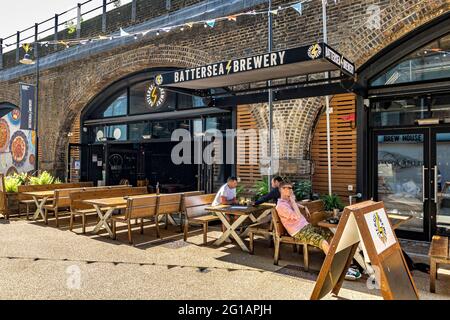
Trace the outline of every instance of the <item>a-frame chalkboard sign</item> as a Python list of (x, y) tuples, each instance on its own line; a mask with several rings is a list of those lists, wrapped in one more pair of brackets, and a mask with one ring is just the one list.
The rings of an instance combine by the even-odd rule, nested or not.
[(352, 259), (359, 244), (362, 244), (365, 257), (379, 274), (380, 288), (383, 298), (390, 300), (419, 300), (418, 292), (405, 260), (400, 246), (386, 213), (383, 202), (366, 201), (345, 208), (319, 275), (310, 299), (315, 300), (320, 299), (331, 292), (337, 296), (342, 285), (347, 269), (351, 265)]

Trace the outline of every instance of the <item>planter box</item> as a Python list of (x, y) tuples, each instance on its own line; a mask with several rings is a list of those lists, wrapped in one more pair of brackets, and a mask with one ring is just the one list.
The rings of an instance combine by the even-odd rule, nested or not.
[(18, 193), (6, 193), (7, 201), (7, 208), (9, 216), (14, 215), (18, 215), (19, 213), (19, 208)]

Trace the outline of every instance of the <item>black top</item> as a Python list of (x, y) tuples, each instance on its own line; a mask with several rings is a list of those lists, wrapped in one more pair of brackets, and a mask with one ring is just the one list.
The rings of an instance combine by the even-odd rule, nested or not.
[(255, 205), (259, 205), (265, 202), (270, 202), (268, 201), (273, 200), (276, 204), (277, 202), (277, 200), (281, 197), (280, 192), (278, 188), (272, 188), (270, 192), (270, 193), (267, 194), (255, 201)]

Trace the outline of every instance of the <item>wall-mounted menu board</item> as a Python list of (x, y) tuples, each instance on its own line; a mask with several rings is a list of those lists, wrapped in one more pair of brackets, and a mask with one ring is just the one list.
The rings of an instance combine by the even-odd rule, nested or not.
[(357, 247), (361, 243), (366, 258), (379, 274), (375, 276), (380, 280), (380, 290), (384, 299), (395, 300), (415, 300), (419, 298), (416, 287), (405, 260), (399, 243), (386, 213), (383, 202), (366, 201), (355, 205), (346, 207), (342, 216), (335, 235), (331, 243), (330, 250), (324, 262), (311, 297), (312, 300), (320, 299), (329, 293), (338, 294), (343, 282), (347, 270), (351, 263)]

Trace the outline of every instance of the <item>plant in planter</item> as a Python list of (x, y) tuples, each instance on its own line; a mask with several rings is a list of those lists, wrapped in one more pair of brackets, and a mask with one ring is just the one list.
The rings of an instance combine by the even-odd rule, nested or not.
[(339, 211), (343, 209), (345, 207), (344, 206), (339, 196), (334, 194), (332, 195), (327, 195), (329, 194), (322, 196), (321, 199), (324, 203), (324, 207), (325, 211), (335, 211), (335, 209)]
[(297, 201), (306, 200), (311, 198), (312, 189), (312, 185), (310, 180), (303, 180), (296, 182), (294, 185), (294, 190), (293, 190)]
[(18, 188), (19, 186), (24, 184), (25, 181), (22, 176), (18, 174), (13, 174), (15, 175), (12, 175), (5, 177), (5, 191), (8, 193), (16, 193), (18, 192)]
[(31, 185), (39, 185), (54, 184), (58, 184), (62, 182), (58, 179), (54, 177), (49, 173), (46, 170), (36, 177), (30, 177), (29, 181)]
[(254, 187), (256, 191), (256, 193), (255, 198), (259, 198), (264, 195), (268, 194), (270, 191), (269, 183), (267, 178), (256, 182)]

